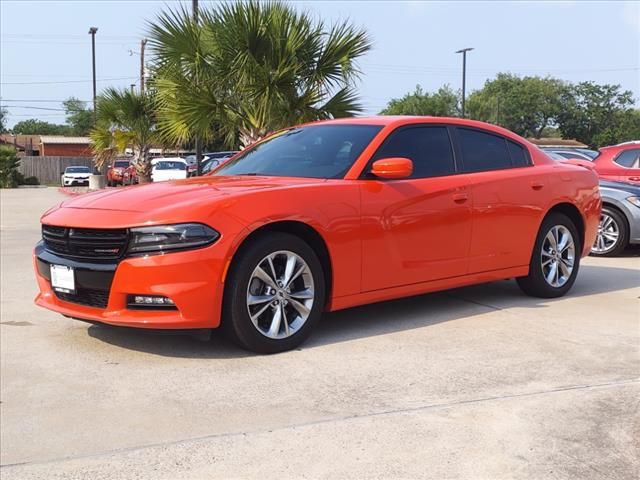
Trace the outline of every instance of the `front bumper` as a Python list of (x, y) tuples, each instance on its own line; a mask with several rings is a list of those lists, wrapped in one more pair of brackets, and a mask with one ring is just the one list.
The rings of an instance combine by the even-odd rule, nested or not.
[(89, 179), (88, 177), (86, 178), (63, 178), (63, 182), (64, 186), (70, 186), (81, 185), (79, 186), (85, 185), (89, 185)]
[[(120, 326), (160, 329), (191, 329), (214, 328), (219, 326), (223, 291), (223, 274), (226, 262), (224, 258), (216, 254), (216, 244), (201, 249), (158, 255), (126, 258), (117, 263), (100, 263), (80, 262), (48, 252), (40, 242), (34, 252), (34, 266), (40, 292), (34, 301), (37, 305), (74, 318)], [(50, 264), (74, 267), (77, 295), (62, 294), (53, 290), (50, 281)], [(127, 309), (127, 296), (136, 295), (164, 296), (174, 300), (176, 310)]]

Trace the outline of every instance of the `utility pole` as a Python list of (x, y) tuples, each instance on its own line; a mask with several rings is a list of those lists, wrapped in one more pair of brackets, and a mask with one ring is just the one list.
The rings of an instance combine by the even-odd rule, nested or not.
[(96, 71), (95, 48), (95, 36), (98, 30), (98, 27), (90, 27), (89, 32), (87, 32), (91, 35), (92, 47), (92, 61), (93, 83), (93, 109), (94, 125), (96, 121), (96, 111), (97, 113), (96, 106), (97, 93), (96, 82)]
[(456, 53), (462, 53), (463, 57), (462, 80), (462, 95), (461, 110), (461, 114), (462, 118), (465, 118), (465, 108), (466, 86), (466, 55), (468, 51), (474, 50), (474, 48), (468, 47), (470, 48), (465, 48), (455, 52)]
[(145, 87), (145, 66), (144, 61), (145, 47), (147, 42), (147, 38), (141, 39), (140, 62), (140, 91), (141, 95), (144, 95)]
[[(199, 176), (202, 174), (202, 143), (200, 137), (196, 134), (194, 141), (195, 145), (196, 167), (196, 175)], [(192, 14), (194, 23), (198, 25), (199, 17), (199, 9), (198, 0), (192, 0)], [(198, 81), (197, 75), (195, 81)]]
[(131, 93), (134, 93), (135, 83), (131, 83), (133, 84), (130, 84), (130, 87)]

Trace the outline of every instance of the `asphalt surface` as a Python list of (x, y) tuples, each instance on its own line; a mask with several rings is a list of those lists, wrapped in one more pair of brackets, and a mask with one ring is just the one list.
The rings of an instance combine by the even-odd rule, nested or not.
[(85, 324), (33, 306), (36, 286), (32, 271), (31, 249), (40, 237), (38, 215), (64, 197), (54, 188), (1, 191), (0, 460), (1, 480), (38, 478), (145, 479), (218, 478), (487, 478), (638, 479), (640, 472), (640, 250), (633, 250), (618, 259), (585, 259), (571, 295), (554, 301), (523, 297), (514, 282), (507, 281), (346, 310), (326, 316), (308, 342), (299, 350), (271, 356), (257, 356), (238, 350), (218, 334), (209, 342), (187, 337), (165, 336)]

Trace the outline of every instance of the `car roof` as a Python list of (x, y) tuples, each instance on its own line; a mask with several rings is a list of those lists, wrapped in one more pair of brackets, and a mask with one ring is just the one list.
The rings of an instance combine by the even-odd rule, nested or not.
[(311, 122), (298, 126), (306, 126), (326, 124), (330, 125), (334, 124), (361, 125), (377, 125), (385, 127), (396, 127), (405, 125), (430, 123), (455, 125), (480, 128), (481, 129), (518, 140), (533, 145), (525, 139), (510, 131), (502, 127), (484, 122), (456, 117), (420, 116), (412, 116), (378, 115), (376, 116), (365, 116), (344, 118), (327, 120), (316, 122)]

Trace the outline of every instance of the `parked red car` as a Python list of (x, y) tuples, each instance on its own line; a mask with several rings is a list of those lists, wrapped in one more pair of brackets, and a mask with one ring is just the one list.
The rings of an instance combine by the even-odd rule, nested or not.
[(124, 184), (125, 171), (127, 171), (131, 166), (129, 159), (123, 160), (118, 159), (114, 161), (113, 165), (108, 168), (107, 175), (107, 186), (115, 186)]
[(523, 138), (495, 125), (457, 118), (380, 116), (332, 120), (285, 129), (247, 148), (208, 175), (77, 196), (47, 211), (41, 219), (43, 240), (35, 247), (34, 262), (39, 289), (36, 304), (74, 318), (122, 326), (169, 329), (223, 328), (240, 346), (258, 352), (275, 352), (294, 348), (307, 338), (323, 312), (429, 292), (515, 277), (525, 294), (548, 298), (566, 295), (577, 277), (581, 257), (588, 255), (597, 233), (601, 207), (597, 175), (590, 169), (556, 162)]
[(612, 181), (620, 181), (640, 184), (640, 141), (619, 144), (614, 146), (604, 147), (600, 149), (600, 155), (593, 160), (594, 167), (600, 178)]

